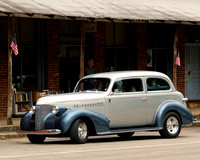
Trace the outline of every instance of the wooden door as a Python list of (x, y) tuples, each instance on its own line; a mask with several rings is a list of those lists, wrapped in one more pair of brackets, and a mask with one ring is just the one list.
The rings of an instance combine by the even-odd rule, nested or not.
[(188, 44), (186, 45), (185, 60), (185, 93), (187, 98), (189, 98), (189, 100), (199, 100), (200, 98), (200, 44)]

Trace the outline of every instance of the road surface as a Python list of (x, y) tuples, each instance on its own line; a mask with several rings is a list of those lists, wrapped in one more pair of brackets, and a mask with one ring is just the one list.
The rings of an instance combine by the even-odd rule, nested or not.
[(27, 138), (14, 139), (8, 140), (0, 140), (0, 159), (13, 160), (48, 160), (55, 159), (61, 160), (63, 159), (70, 160), (120, 160), (124, 159), (131, 160), (135, 159), (138, 160), (148, 160), (152, 159), (155, 160), (159, 159), (166, 160), (195, 160), (200, 159), (200, 128), (184, 128), (181, 133), (179, 137), (175, 139), (165, 139), (161, 138), (158, 132), (139, 132), (135, 133), (132, 137), (127, 140), (123, 140), (119, 138), (115, 135), (108, 136), (94, 137), (90, 137), (87, 143), (79, 145), (75, 144), (72, 144), (69, 138), (47, 138), (44, 144), (31, 144)]

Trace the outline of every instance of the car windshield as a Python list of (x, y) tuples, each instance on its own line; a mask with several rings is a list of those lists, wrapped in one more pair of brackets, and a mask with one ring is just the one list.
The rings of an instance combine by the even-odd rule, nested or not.
[(88, 79), (84, 79), (80, 81), (75, 90), (75, 92), (90, 91), (103, 91), (103, 92), (107, 91), (108, 88), (110, 83), (110, 79), (106, 78), (86, 78)]

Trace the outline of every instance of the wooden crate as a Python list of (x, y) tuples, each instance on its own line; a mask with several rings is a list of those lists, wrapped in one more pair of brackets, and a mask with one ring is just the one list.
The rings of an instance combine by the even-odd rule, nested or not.
[(35, 102), (36, 103), (38, 99), (42, 97), (41, 94), (42, 93), (44, 94), (46, 92), (36, 92), (32, 92), (32, 96), (33, 102)]

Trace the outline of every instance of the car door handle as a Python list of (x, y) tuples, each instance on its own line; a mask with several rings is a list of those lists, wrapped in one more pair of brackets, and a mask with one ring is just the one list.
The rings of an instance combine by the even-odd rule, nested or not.
[(144, 97), (143, 96), (142, 101), (146, 101), (148, 99)]

